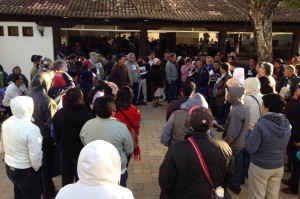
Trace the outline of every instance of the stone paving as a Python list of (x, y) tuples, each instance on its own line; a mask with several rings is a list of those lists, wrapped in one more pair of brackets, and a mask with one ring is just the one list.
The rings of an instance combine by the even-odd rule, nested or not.
[[(160, 189), (158, 183), (159, 167), (165, 155), (167, 148), (160, 144), (159, 139), (162, 130), (165, 124), (165, 111), (166, 105), (165, 101), (163, 107), (154, 108), (149, 102), (147, 106), (139, 106), (143, 117), (141, 125), (139, 140), (142, 156), (142, 160), (138, 162), (131, 161), (129, 168), (128, 188), (132, 190), (133, 194), (136, 199), (159, 199)], [(13, 188), (12, 184), (6, 176), (6, 173), (4, 167), (4, 162), (1, 162), (0, 167), (0, 199), (13, 199)], [(238, 195), (231, 194), (233, 199), (247, 199), (247, 179), (246, 182), (242, 187), (242, 192)], [(291, 196), (280, 192), (279, 199), (297, 199), (297, 195)], [(57, 190), (60, 188), (61, 181), (61, 177), (55, 177), (54, 179)], [(289, 174), (285, 173), (283, 178), (288, 178)], [(217, 133), (217, 137), (220, 137), (220, 133)], [(0, 155), (1, 161), (4, 155)], [(281, 187), (286, 187), (283, 183)]]

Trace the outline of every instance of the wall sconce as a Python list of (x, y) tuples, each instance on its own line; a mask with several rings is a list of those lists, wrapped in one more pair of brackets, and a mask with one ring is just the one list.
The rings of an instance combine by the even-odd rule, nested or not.
[(44, 26), (40, 25), (37, 25), (37, 29), (43, 38), (44, 34)]

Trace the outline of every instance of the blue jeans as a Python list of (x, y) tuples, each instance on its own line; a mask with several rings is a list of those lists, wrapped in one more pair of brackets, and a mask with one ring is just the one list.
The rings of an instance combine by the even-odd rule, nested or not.
[(196, 88), (195, 93), (199, 93), (203, 95), (205, 99), (207, 99), (208, 93), (207, 87), (205, 85), (204, 87), (196, 86)]
[(125, 173), (121, 175), (120, 185), (123, 187), (126, 187), (127, 183), (128, 175), (128, 171), (127, 169)]
[(6, 172), (8, 177), (12, 182), (14, 186), (14, 198), (17, 199), (40, 199), (41, 197), (41, 188), (40, 175), (41, 177), (40, 170), (36, 172), (33, 168), (23, 169), (16, 169), (6, 165)]
[(178, 86), (177, 81), (171, 81), (171, 84), (169, 85), (168, 98), (168, 103), (172, 102), (175, 98), (176, 92), (177, 92), (177, 88)]
[(139, 87), (139, 82), (133, 82), (133, 89), (134, 95), (132, 103), (133, 105), (137, 105), (138, 101)]
[(232, 187), (228, 187), (232, 190), (236, 192), (239, 192), (241, 189), (240, 185), (241, 185), (242, 174), (243, 170), (243, 150), (245, 149), (232, 149), (234, 159), (235, 169), (235, 180)]

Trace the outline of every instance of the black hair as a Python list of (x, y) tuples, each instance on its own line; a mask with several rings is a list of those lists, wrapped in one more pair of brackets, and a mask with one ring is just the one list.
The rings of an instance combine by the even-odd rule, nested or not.
[(249, 58), (253, 60), (257, 63), (258, 61), (258, 59), (255, 55), (254, 57)]
[(112, 96), (106, 95), (108, 96), (103, 96), (96, 99), (94, 106), (94, 110), (95, 110), (97, 116), (101, 118), (109, 118), (111, 117), (113, 112), (115, 112), (115, 108), (116, 108), (115, 104), (114, 99)]
[(66, 93), (66, 97), (67, 103), (73, 104), (78, 103), (76, 102), (80, 99), (83, 99), (83, 94), (80, 88), (74, 87), (76, 88), (73, 88), (69, 89)]
[(121, 53), (116, 56), (116, 61), (117, 61), (123, 58), (124, 57), (125, 57), (127, 56), (123, 53)]
[(229, 68), (229, 65), (226, 61), (224, 64), (223, 62), (220, 66), (220, 68), (221, 68), (227, 72), (228, 72)]
[(206, 56), (206, 54), (205, 53), (201, 53), (200, 56), (201, 57), (202, 56)]
[(31, 62), (34, 62), (34, 59), (36, 55), (32, 55), (31, 58)]
[(186, 58), (185, 62), (191, 62), (192, 64), (192, 59), (190, 58)]
[(86, 101), (90, 104), (94, 103), (93, 102), (94, 95), (95, 95), (97, 91), (104, 91), (105, 85), (107, 84), (105, 80), (99, 80), (96, 86), (92, 89), (90, 91), (87, 97), (87, 100)]
[(12, 70), (13, 73), (15, 69), (19, 68), (20, 70), (22, 69), (18, 66), (15, 66)]
[(200, 58), (196, 58), (195, 60), (195, 64), (198, 60), (199, 61), (202, 63), (202, 62)]
[(4, 72), (4, 69), (2, 65), (0, 63), (0, 71), (3, 72)]
[(240, 67), (239, 66), (238, 62), (234, 61), (230, 63), (230, 65), (236, 68), (236, 67)]
[(133, 92), (131, 88), (127, 86), (124, 86), (120, 88), (117, 93), (116, 96), (115, 102), (117, 111), (119, 111), (123, 109), (127, 110), (132, 104), (132, 102)]
[(170, 51), (168, 50), (164, 50), (164, 54), (163, 52), (164, 56), (166, 53), (170, 53)]
[(185, 96), (189, 96), (195, 91), (196, 87), (195, 83), (189, 80), (185, 81), (183, 84), (182, 82), (181, 89), (181, 90), (184, 95)]
[(229, 56), (227, 60), (229, 60), (230, 57), (232, 60), (233, 61), (237, 60), (235, 59), (237, 58), (233, 56)]
[(73, 78), (80, 75), (79, 74), (79, 73), (75, 71), (69, 71), (68, 74)]
[(148, 56), (152, 54), (156, 54), (155, 53), (154, 51), (149, 51)]
[(296, 65), (295, 68), (296, 69), (298, 70), (298, 73), (295, 75), (300, 76), (300, 65)]
[(146, 55), (145, 58), (144, 56), (142, 60), (146, 61), (144, 62), (149, 62), (149, 59)]
[(299, 51), (298, 53), (297, 51), (294, 55), (294, 56), (298, 56), (299, 58), (300, 54)]
[(282, 113), (286, 103), (285, 102), (283, 98), (280, 95), (272, 93), (271, 94), (267, 94), (262, 97), (263, 103), (265, 107), (269, 109), (269, 112)]
[(20, 74), (12, 74), (12, 82), (16, 83), (16, 81), (20, 80), (22, 77)]

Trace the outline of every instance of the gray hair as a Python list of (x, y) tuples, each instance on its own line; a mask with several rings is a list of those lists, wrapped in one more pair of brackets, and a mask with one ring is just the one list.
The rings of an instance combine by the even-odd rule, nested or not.
[(288, 70), (289, 70), (293, 73), (295, 73), (295, 67), (291, 65), (287, 65), (285, 68)]
[(262, 63), (260, 68), (265, 69), (267, 77), (268, 76), (269, 76), (273, 74), (273, 68), (274, 68), (273, 64), (272, 64), (268, 62), (264, 62)]
[(54, 61), (53, 66), (55, 70), (59, 70), (65, 66), (67, 66), (67, 62), (64, 60), (58, 59)]

